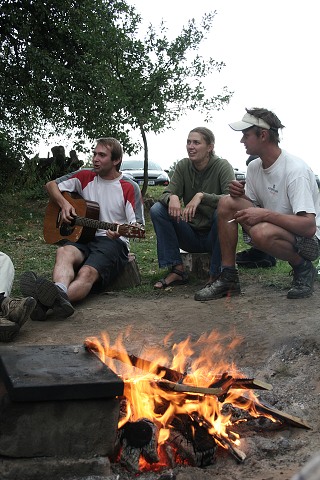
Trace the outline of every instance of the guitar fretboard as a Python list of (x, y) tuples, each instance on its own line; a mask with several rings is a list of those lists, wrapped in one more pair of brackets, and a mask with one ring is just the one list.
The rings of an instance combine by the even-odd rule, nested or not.
[(84, 217), (76, 217), (74, 221), (75, 225), (84, 226), (90, 228), (99, 229), (97, 228), (104, 229), (109, 229), (113, 231), (116, 231), (119, 225), (112, 223), (104, 222), (97, 220)]

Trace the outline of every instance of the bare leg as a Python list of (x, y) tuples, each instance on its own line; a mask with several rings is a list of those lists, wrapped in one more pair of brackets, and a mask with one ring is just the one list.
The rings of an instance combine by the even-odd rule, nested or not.
[(53, 272), (53, 281), (64, 284), (68, 288), (70, 284), (75, 278), (75, 270), (80, 266), (84, 259), (84, 255), (80, 250), (75, 247), (71, 245), (66, 245), (58, 249), (56, 255), (56, 260)]
[(68, 288), (68, 295), (71, 302), (76, 302), (81, 300), (85, 298), (90, 292), (94, 283), (99, 279), (99, 274), (97, 270), (91, 266), (85, 265), (79, 271), (75, 278), (70, 284)]
[(235, 257), (236, 255), (236, 249), (238, 241), (238, 222), (227, 223), (234, 217), (235, 212), (245, 208), (251, 207), (252, 205), (250, 201), (237, 197), (226, 196), (219, 199), (218, 214), (218, 227), (220, 244), (222, 261), (222, 266), (235, 267), (236, 261)]
[(266, 222), (262, 222), (254, 226), (249, 229), (249, 234), (253, 241), (255, 247), (275, 257), (288, 262), (293, 266), (299, 265), (303, 259), (297, 252), (294, 247), (295, 241), (295, 236), (291, 233), (281, 227)]

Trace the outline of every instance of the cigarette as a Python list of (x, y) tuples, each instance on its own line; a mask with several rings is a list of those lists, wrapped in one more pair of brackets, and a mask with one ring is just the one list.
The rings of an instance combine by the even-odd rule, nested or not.
[(231, 223), (237, 220), (234, 218), (228, 221), (227, 222), (227, 223)]

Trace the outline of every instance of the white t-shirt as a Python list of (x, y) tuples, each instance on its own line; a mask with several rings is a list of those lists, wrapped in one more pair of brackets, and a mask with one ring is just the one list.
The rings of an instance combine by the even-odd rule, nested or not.
[(261, 158), (258, 158), (250, 162), (248, 166), (246, 182), (246, 194), (252, 201), (256, 205), (277, 212), (285, 214), (296, 214), (300, 212), (315, 214), (317, 227), (316, 236), (320, 240), (320, 196), (314, 173), (308, 165), (301, 159), (283, 150), (273, 166), (263, 170)]
[[(94, 201), (99, 204), (99, 220), (108, 223), (128, 224), (137, 222), (143, 224), (145, 223), (144, 216), (143, 202), (140, 189), (137, 183), (126, 177), (122, 174), (117, 178), (113, 180), (105, 180), (100, 177), (91, 169), (84, 169), (68, 174), (55, 180), (60, 191), (75, 192), (79, 194), (86, 200)], [(96, 232), (96, 236), (105, 236), (106, 231), (99, 228)], [(128, 240), (124, 237), (119, 237), (124, 241), (128, 244)]]

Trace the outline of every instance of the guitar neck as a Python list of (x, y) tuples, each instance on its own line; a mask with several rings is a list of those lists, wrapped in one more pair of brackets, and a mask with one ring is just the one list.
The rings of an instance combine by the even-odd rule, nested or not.
[(110, 223), (97, 220), (79, 216), (74, 219), (74, 224), (77, 225), (95, 229), (102, 229), (114, 231), (117, 231), (119, 225), (114, 223)]

